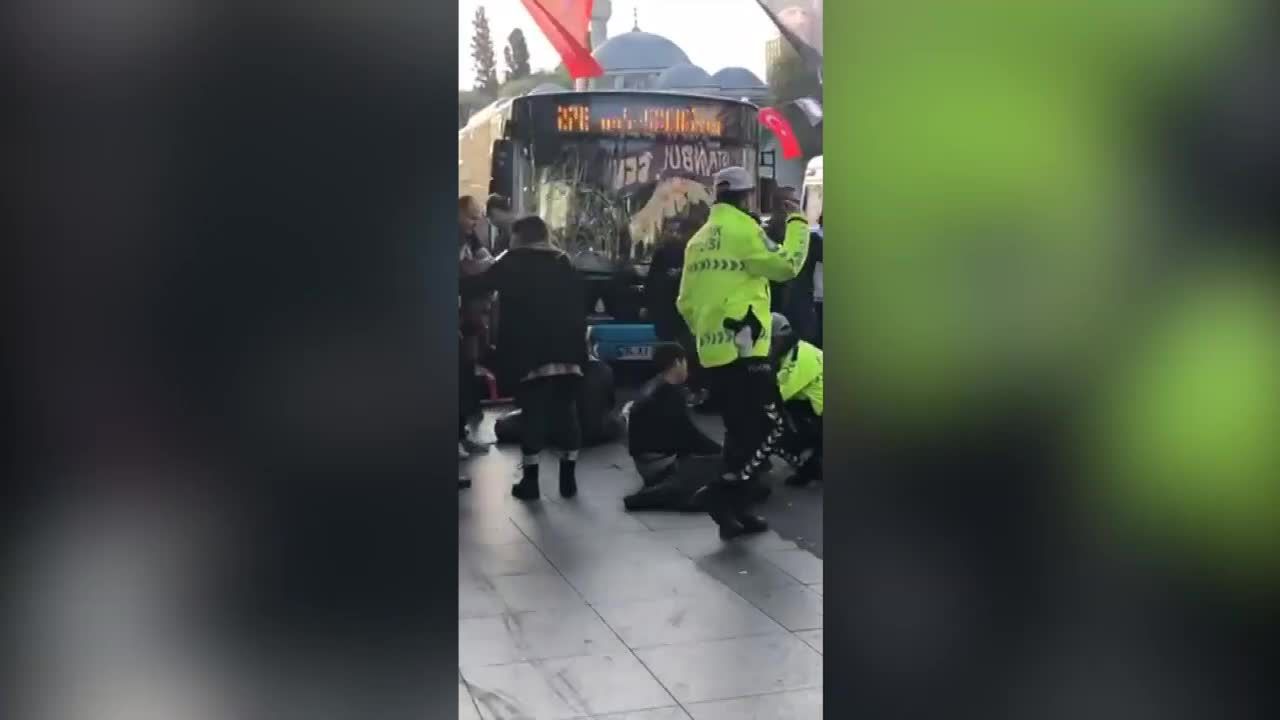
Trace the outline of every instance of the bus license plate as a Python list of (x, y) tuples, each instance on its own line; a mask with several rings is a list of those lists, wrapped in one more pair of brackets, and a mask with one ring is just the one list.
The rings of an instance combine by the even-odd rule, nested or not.
[(619, 346), (617, 356), (619, 361), (639, 361), (650, 360), (652, 357), (652, 347), (648, 345), (639, 345), (635, 346)]

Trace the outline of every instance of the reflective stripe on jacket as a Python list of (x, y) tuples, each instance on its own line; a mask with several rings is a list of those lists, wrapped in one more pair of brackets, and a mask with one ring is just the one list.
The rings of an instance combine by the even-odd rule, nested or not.
[(763, 228), (748, 214), (731, 205), (718, 203), (712, 207), (708, 222), (690, 240), (686, 249), (677, 306), (696, 341), (699, 359), (705, 367), (723, 366), (741, 358), (769, 356), (771, 312), (770, 282), (784, 282), (795, 278), (804, 266), (809, 244), (809, 226), (800, 213), (789, 215), (783, 244), (779, 245), (768, 238)]

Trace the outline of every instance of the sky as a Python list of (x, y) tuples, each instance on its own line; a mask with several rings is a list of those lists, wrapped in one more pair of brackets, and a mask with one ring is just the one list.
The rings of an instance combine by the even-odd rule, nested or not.
[[(754, 0), (614, 0), (608, 29), (610, 37), (630, 31), (634, 25), (633, 8), (637, 10), (641, 30), (665, 36), (683, 49), (693, 62), (711, 74), (727, 66), (742, 66), (754, 72), (761, 80), (765, 79), (765, 43), (777, 35), (776, 27)], [(459, 89), (471, 89), (474, 77), (470, 52), (472, 21), (477, 7), (484, 6), (489, 20), (500, 70), (504, 68), (501, 55), (507, 35), (518, 26), (527, 38), (533, 70), (554, 69), (560, 61), (554, 50), (534, 23), (520, 0), (459, 0)]]

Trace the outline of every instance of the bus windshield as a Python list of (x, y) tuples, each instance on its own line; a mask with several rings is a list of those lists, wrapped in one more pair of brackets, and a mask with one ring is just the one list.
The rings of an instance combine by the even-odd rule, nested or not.
[(739, 166), (756, 175), (760, 132), (753, 104), (723, 98), (649, 91), (584, 91), (522, 96), (512, 103), (496, 127), (511, 144), (510, 161), (500, 169), (500, 187), (510, 188), (517, 214), (536, 214), (548, 223), (554, 243), (568, 253), (582, 271), (613, 274), (633, 270), (644, 275), (656, 247), (666, 237), (688, 237), (706, 221), (713, 198), (712, 177), (724, 167)]
[(521, 212), (538, 214), (548, 223), (554, 242), (569, 253), (582, 270), (607, 272), (622, 264), (646, 267), (658, 243), (667, 235), (689, 236), (705, 222), (714, 197), (710, 187), (712, 176), (722, 168), (737, 165), (755, 173), (756, 151), (742, 146), (734, 147), (713, 140), (597, 137), (563, 138), (542, 141), (542, 146), (527, 156)]

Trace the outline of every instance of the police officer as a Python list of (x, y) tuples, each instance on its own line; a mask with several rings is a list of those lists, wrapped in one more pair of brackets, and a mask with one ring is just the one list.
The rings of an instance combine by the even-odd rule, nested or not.
[(728, 167), (715, 175), (716, 200), (706, 224), (696, 233), (687, 246), (677, 306), (695, 338), (697, 352), (719, 404), (726, 430), (722, 472), (702, 492), (702, 502), (718, 525), (723, 539), (768, 529), (765, 520), (748, 512), (751, 482), (774, 449), (784, 431), (775, 372), (769, 360), (771, 316), (770, 282), (784, 282), (795, 278), (805, 263), (809, 241), (809, 226), (793, 201), (783, 210), (789, 214), (782, 244), (772, 241), (749, 213), (756, 179), (742, 167)]
[(786, 481), (789, 486), (802, 487), (821, 477), (824, 397), (823, 386), (823, 351), (800, 337), (793, 331), (787, 318), (781, 314), (773, 313), (771, 354), (777, 367), (777, 380), (789, 431), (785, 435), (778, 454), (786, 458), (798, 471)]

